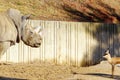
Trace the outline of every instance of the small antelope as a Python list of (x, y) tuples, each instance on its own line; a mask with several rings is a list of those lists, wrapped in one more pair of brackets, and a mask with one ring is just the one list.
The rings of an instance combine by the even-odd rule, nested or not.
[(120, 64), (120, 57), (111, 57), (110, 52), (109, 54), (109, 50), (108, 49), (105, 53), (105, 56), (103, 56), (106, 60), (107, 58), (107, 61), (111, 64), (112, 68), (112, 77), (114, 77), (114, 69), (116, 64)]

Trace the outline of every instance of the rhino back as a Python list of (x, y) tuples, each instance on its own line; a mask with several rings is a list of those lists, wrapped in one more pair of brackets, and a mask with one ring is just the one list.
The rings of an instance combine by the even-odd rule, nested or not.
[(2, 41), (11, 40), (16, 42), (17, 34), (17, 30), (13, 22), (7, 14), (8, 13), (1, 13), (0, 16), (0, 41)]

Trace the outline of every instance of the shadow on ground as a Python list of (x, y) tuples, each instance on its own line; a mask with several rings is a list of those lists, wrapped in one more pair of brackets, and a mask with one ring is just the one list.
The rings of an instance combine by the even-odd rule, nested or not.
[(107, 78), (115, 79), (119, 80), (117, 79), (120, 79), (120, 76), (116, 75), (114, 75), (114, 78), (112, 78), (112, 75), (110, 74), (96, 73), (89, 73), (85, 74), (81, 74), (83, 75), (87, 75), (98, 76)]
[(13, 78), (0, 76), (0, 80), (28, 80), (26, 79), (14, 78)]

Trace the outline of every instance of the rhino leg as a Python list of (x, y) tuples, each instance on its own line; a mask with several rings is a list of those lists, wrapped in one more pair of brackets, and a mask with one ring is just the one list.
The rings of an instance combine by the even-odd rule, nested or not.
[(0, 42), (0, 59), (2, 56), (7, 50), (10, 46), (10, 42)]

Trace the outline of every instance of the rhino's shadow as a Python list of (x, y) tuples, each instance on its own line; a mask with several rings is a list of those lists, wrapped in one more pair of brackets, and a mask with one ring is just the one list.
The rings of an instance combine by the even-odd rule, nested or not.
[(112, 78), (112, 75), (110, 74), (98, 73), (85, 73), (87, 74), (83, 74), (81, 75), (85, 75), (98, 76), (107, 78), (116, 79), (118, 79), (116, 80), (120, 79), (120, 76), (118, 75), (114, 75), (114, 78)]
[(28, 80), (26, 79), (14, 78), (13, 78), (0, 76), (0, 80)]

